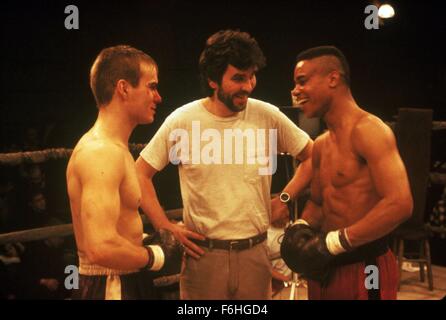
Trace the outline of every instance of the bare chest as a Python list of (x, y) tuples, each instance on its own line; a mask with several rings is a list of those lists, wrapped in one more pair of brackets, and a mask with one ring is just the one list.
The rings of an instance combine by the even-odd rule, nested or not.
[(331, 186), (337, 189), (353, 184), (357, 181), (367, 179), (369, 178), (369, 174), (365, 160), (355, 153), (350, 142), (345, 140), (335, 141), (330, 141), (328, 138), (321, 151), (320, 168), (320, 177), (322, 187)]
[(126, 162), (125, 167), (125, 175), (123, 179), (119, 189), (121, 201), (121, 205), (124, 209), (137, 210), (140, 204), (141, 195), (141, 191), (137, 177), (136, 170), (133, 159), (129, 154), (129, 158)]

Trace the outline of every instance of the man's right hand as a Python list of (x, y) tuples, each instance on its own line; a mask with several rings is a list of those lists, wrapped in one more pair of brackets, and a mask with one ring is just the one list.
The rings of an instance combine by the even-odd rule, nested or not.
[(303, 220), (297, 220), (295, 224), (286, 229), (281, 245), (281, 254), (283, 259), (286, 263), (294, 272), (301, 273), (304, 277), (322, 282), (328, 279), (329, 273), (329, 265), (334, 256), (328, 250), (326, 244), (326, 235), (316, 231)]
[(288, 227), (285, 231), (284, 236), (281, 243), (281, 254), (282, 258), (291, 270), (295, 272), (302, 273), (302, 265), (300, 259), (300, 253), (307, 242), (311, 240), (315, 234), (315, 231), (306, 223), (299, 223), (302, 221), (298, 220), (294, 224)]
[(182, 223), (173, 223), (169, 222), (169, 224), (161, 227), (172, 232), (176, 239), (181, 242), (184, 247), (184, 251), (193, 258), (198, 259), (206, 252), (202, 249), (196, 244), (190, 240), (190, 238), (200, 240), (205, 240), (206, 238), (202, 235), (187, 229)]
[(184, 251), (181, 243), (176, 239), (171, 231), (164, 229), (160, 229), (151, 240), (150, 245), (146, 247), (149, 254), (149, 261), (147, 265), (147, 268), (152, 271), (159, 271), (165, 274), (173, 274), (178, 273), (181, 265), (182, 257)]
[(144, 190), (141, 202), (141, 207), (157, 229), (165, 229), (171, 231), (175, 237), (184, 247), (186, 253), (194, 258), (198, 259), (204, 252), (201, 248), (188, 239), (206, 240), (204, 236), (187, 229), (181, 224), (175, 224), (169, 221), (165, 213), (158, 200), (152, 179), (158, 170), (153, 167), (140, 156), (136, 161), (136, 166), (140, 185), (142, 190)]

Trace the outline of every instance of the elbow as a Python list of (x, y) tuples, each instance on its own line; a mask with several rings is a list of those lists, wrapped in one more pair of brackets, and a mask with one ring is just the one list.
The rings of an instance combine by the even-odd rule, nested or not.
[(92, 248), (87, 250), (86, 251), (86, 255), (89, 262), (89, 263), (97, 265), (102, 265), (102, 263), (103, 257), (102, 259), (100, 252), (97, 250)]
[(107, 254), (108, 250), (105, 249), (103, 245), (97, 244), (93, 244), (95, 245), (90, 245), (86, 251), (86, 255), (88, 260), (91, 264), (100, 265), (106, 267), (108, 263), (109, 259), (108, 255)]
[(412, 197), (410, 196), (407, 201), (406, 208), (406, 219), (409, 219), (412, 215), (414, 206)]
[(313, 150), (313, 141), (310, 139), (307, 144), (302, 151), (298, 154), (297, 159), (302, 162), (306, 162), (307, 161), (311, 162), (312, 158)]
[(401, 199), (399, 199), (398, 204), (401, 219), (401, 223), (407, 220), (412, 216), (413, 210), (413, 200), (411, 195), (409, 195)]
[(139, 156), (135, 162), (136, 171), (138, 176), (143, 177), (152, 178), (153, 174), (153, 173), (150, 169), (150, 167), (146, 161)]

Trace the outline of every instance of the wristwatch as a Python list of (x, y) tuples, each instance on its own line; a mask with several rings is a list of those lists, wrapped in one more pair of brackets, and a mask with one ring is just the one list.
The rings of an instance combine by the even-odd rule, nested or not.
[(291, 198), (290, 197), (289, 193), (285, 192), (281, 192), (279, 196), (280, 201), (286, 204), (288, 204), (289, 203)]

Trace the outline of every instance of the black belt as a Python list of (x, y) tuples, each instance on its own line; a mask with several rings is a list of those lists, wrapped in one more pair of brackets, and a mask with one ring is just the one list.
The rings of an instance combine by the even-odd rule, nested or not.
[(202, 246), (211, 249), (216, 248), (214, 249), (233, 250), (243, 250), (251, 248), (256, 245), (266, 240), (267, 238), (267, 232), (263, 233), (250, 238), (245, 239), (231, 240), (226, 240), (208, 239), (204, 240), (190, 239), (195, 243), (200, 246)]

